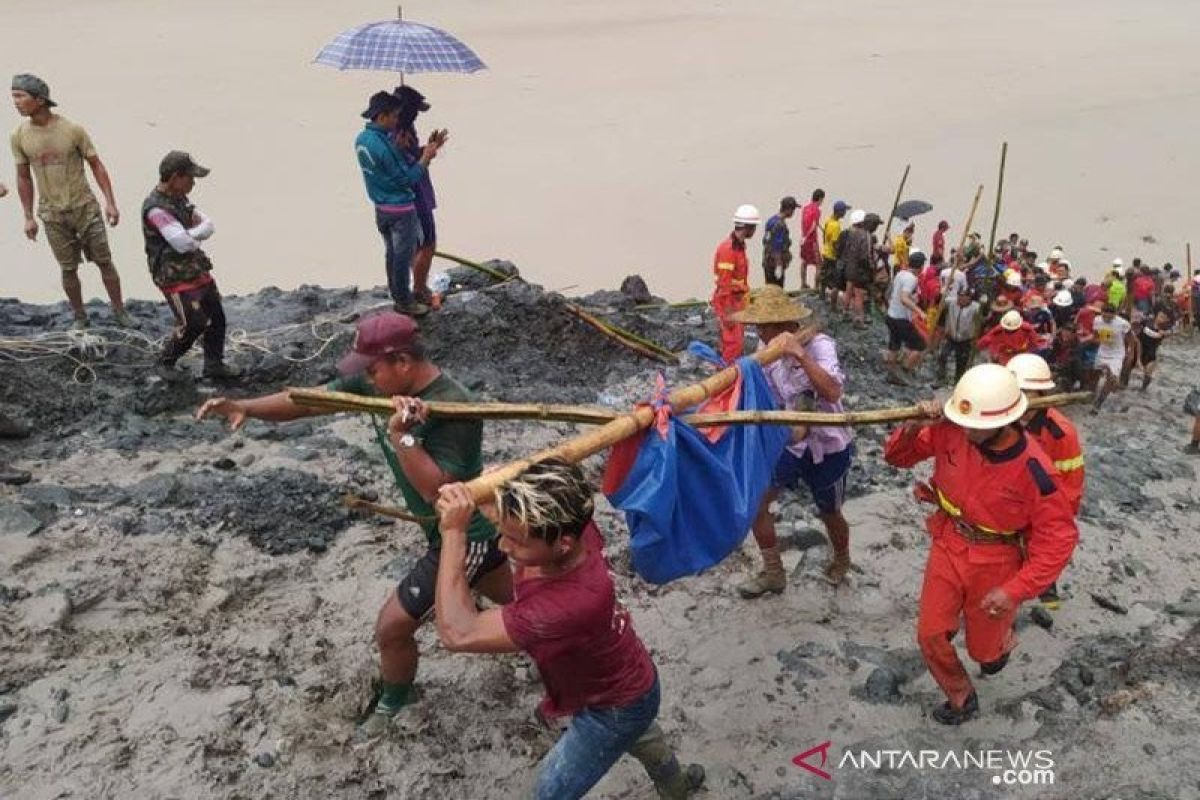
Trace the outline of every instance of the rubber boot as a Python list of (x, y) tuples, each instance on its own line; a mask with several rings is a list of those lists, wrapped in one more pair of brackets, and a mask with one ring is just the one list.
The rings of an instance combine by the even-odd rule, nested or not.
[(934, 720), (944, 725), (957, 726), (976, 716), (979, 710), (977, 697), (976, 693), (972, 692), (961, 709), (954, 709), (948, 700), (930, 714)]
[(700, 764), (690, 764), (682, 768), (675, 754), (667, 742), (659, 725), (655, 721), (647, 730), (630, 748), (628, 752), (641, 763), (654, 784), (658, 796), (664, 800), (685, 800), (693, 794), (702, 786), (705, 779), (705, 771)]
[(222, 361), (207, 361), (206, 359), (202, 373), (203, 377), (216, 380), (233, 380), (241, 377), (242, 373), (240, 369), (230, 366)]
[(738, 592), (744, 599), (751, 599), (759, 597), (767, 593), (781, 594), (786, 586), (786, 574), (783, 567), (778, 547), (762, 548), (763, 568), (759, 574), (738, 586)]

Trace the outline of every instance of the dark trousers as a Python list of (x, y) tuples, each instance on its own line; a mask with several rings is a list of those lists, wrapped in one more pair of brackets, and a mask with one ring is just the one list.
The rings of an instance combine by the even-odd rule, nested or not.
[(421, 226), (416, 209), (398, 213), (385, 213), (376, 211), (376, 224), (385, 244), (385, 255), (388, 284), (390, 295), (395, 303), (406, 304), (412, 301), (411, 286), (411, 265), (413, 257), (423, 244), (423, 238)]
[(953, 355), (955, 362), (955, 381), (961, 378), (968, 368), (972, 354), (974, 344), (972, 340), (961, 341), (955, 341), (947, 338), (943, 340), (938, 353), (936, 370), (939, 377), (944, 377), (948, 360)]
[(166, 341), (161, 358), (163, 364), (172, 365), (190, 349), (197, 339), (203, 337), (202, 344), (206, 363), (214, 363), (223, 361), (226, 331), (226, 320), (220, 295), (215, 282), (201, 287), (181, 292), (163, 292), (175, 318), (176, 326), (172, 334)]

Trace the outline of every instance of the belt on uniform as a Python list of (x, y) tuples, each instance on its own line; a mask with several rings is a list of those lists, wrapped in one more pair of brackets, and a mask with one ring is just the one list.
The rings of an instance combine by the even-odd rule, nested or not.
[(958, 534), (969, 542), (979, 544), (999, 544), (1022, 547), (1023, 541), (1015, 531), (1001, 531), (971, 522), (963, 517), (961, 508), (956, 505), (939, 489), (919, 482), (916, 488), (916, 494), (919, 500), (936, 504), (942, 512), (949, 518)]

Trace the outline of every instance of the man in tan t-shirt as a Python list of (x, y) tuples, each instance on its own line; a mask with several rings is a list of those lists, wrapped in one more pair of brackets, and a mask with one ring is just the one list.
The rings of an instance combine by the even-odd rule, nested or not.
[[(40, 218), (46, 229), (46, 237), (62, 272), (62, 284), (75, 317), (75, 328), (82, 329), (90, 324), (83, 302), (78, 268), (83, 259), (93, 262), (99, 269), (113, 309), (114, 322), (124, 328), (135, 324), (124, 308), (119, 277), (114, 265), (104, 225), (104, 217), (112, 227), (118, 224), (119, 216), (109, 175), (87, 133), (82, 127), (51, 111), (56, 104), (51, 100), (47, 84), (35, 76), (21, 73), (12, 80), (12, 99), (19, 114), (27, 119), (12, 133), (11, 144), (17, 168), (17, 187), (25, 218), (25, 235), (36, 242)], [(105, 199), (104, 215), (87, 182), (83, 166), (86, 160)], [(34, 214), (35, 182), (38, 195), (37, 219)]]

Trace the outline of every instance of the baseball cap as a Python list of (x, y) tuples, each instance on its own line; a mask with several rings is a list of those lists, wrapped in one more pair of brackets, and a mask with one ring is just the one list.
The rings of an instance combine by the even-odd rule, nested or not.
[(22, 91), (32, 96), (45, 100), (47, 107), (54, 107), (58, 105), (50, 98), (50, 90), (46, 82), (35, 75), (22, 73), (12, 76), (11, 89), (15, 91)]
[(179, 151), (170, 151), (160, 162), (159, 172), (160, 178), (165, 179), (175, 174), (182, 172), (196, 178), (202, 178), (209, 174), (210, 170), (197, 164), (187, 152)]
[(780, 206), (784, 209), (794, 209), (798, 207), (798, 202), (794, 196), (787, 196), (781, 199)]
[(844, 201), (839, 200), (834, 203), (833, 208), (834, 212), (844, 212), (850, 209), (850, 205)]
[(880, 225), (884, 222), (878, 214), (871, 212), (864, 217), (863, 222), (864, 226)]
[(419, 329), (417, 323), (409, 316), (392, 311), (383, 311), (362, 317), (357, 324), (351, 351), (338, 362), (338, 372), (345, 377), (362, 373), (382, 357), (407, 350), (416, 339)]

